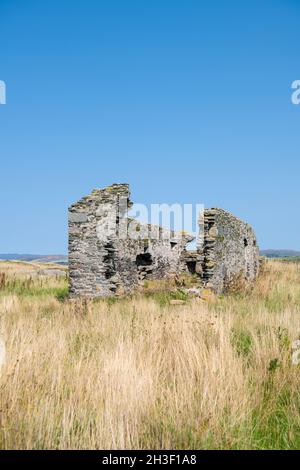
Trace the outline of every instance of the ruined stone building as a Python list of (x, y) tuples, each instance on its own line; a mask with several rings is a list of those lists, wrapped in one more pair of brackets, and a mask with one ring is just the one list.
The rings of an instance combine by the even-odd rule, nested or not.
[(207, 209), (199, 220), (200, 235), (196, 250), (192, 252), (187, 250), (187, 244), (195, 238), (185, 232), (177, 232), (155, 225), (141, 223), (126, 214), (131, 206), (128, 184), (115, 184), (106, 188), (94, 190), (90, 195), (84, 197), (69, 208), (69, 260), (70, 296), (102, 297), (131, 292), (144, 279), (159, 279), (167, 277), (172, 274), (191, 273), (199, 277), (199, 281), (219, 294), (223, 291), (226, 284), (236, 276), (241, 276), (247, 280), (254, 280), (258, 272), (258, 258), (259, 252), (254, 232), (251, 227), (222, 209)]

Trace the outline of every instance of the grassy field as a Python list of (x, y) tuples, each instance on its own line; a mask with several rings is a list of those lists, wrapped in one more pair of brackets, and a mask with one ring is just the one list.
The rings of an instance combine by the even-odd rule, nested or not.
[(168, 301), (173, 298), (185, 298), (181, 291), (161, 292), (156, 288), (129, 298), (89, 302), (67, 300), (67, 279), (63, 276), (40, 276), (37, 266), (21, 263), (0, 263), (0, 335), (6, 343), (7, 357), (0, 374), (0, 449), (95, 449), (100, 448), (203, 449), (300, 449), (300, 367), (292, 363), (292, 342), (300, 337), (300, 264), (268, 261), (254, 289), (217, 298), (207, 296), (207, 300), (189, 299), (182, 305), (173, 305)]

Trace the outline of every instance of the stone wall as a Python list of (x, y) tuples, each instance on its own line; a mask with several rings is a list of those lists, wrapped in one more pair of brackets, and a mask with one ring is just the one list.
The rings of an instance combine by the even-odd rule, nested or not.
[(155, 225), (142, 224), (135, 220), (127, 217), (127, 210), (131, 205), (128, 184), (118, 184), (99, 190), (95, 190), (89, 195), (83, 198), (69, 208), (69, 260), (70, 296), (101, 297), (130, 292), (141, 281), (145, 279), (159, 279), (174, 273), (178, 273), (188, 269), (185, 263), (185, 246), (194, 238), (186, 234), (173, 232)]
[(255, 234), (251, 226), (245, 223), (222, 209), (208, 209), (204, 211), (204, 229), (203, 252), (203, 280), (206, 285), (219, 293), (223, 292), (227, 285), (236, 279), (241, 278), (251, 282), (257, 277), (259, 266), (259, 248), (258, 248)]
[(223, 292), (227, 285), (237, 277), (252, 281), (257, 276), (259, 265), (259, 251), (253, 229), (247, 224), (222, 209), (207, 209), (199, 219), (199, 227), (200, 235), (197, 241), (197, 251), (191, 252), (186, 250), (186, 245), (194, 238), (183, 232), (177, 233), (155, 225), (143, 224), (129, 217), (127, 211), (131, 206), (129, 188), (127, 184), (119, 184), (95, 190), (89, 195), (81, 199), (69, 208), (69, 258), (70, 296), (101, 297), (131, 292), (144, 279), (161, 279), (175, 273), (189, 272), (198, 276), (201, 282), (218, 293)]

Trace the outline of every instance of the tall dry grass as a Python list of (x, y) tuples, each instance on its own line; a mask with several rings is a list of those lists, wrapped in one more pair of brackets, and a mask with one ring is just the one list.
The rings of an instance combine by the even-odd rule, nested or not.
[[(0, 449), (76, 449), (201, 448), (300, 448), (300, 367), (292, 364), (291, 342), (300, 336), (300, 265), (268, 262), (255, 287), (242, 294), (232, 294), (209, 302), (190, 300), (184, 305), (162, 305), (157, 294), (152, 298), (140, 294), (129, 299), (89, 302), (60, 300), (67, 284), (63, 278), (50, 278), (41, 287), (39, 278), (33, 279), (29, 296), (25, 288), (14, 293), (7, 285), (0, 289), (0, 327), (6, 342), (7, 358), (0, 379)], [(7, 272), (7, 276), (22, 276)]]

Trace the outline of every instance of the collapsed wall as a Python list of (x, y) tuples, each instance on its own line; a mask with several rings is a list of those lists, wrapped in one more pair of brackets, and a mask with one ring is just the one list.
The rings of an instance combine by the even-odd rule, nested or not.
[(95, 190), (90, 194), (69, 207), (69, 263), (70, 293), (71, 297), (77, 296), (92, 297), (101, 297), (130, 292), (141, 281), (148, 279), (159, 279), (174, 273), (178, 273), (187, 270), (185, 260), (186, 245), (193, 239), (190, 235), (171, 231), (155, 225), (143, 224), (127, 216), (127, 211), (131, 206), (129, 188), (128, 184), (116, 184), (103, 189)]
[(94, 190), (90, 195), (84, 197), (69, 207), (69, 272), (71, 297), (79, 296), (88, 297), (100, 297), (111, 296), (130, 292), (144, 279), (161, 279), (171, 275), (186, 272), (196, 275), (201, 283), (212, 289), (217, 293), (222, 293), (231, 282), (238, 278), (252, 281), (257, 277), (259, 266), (259, 252), (254, 231), (250, 226), (222, 209), (206, 209), (199, 217), (199, 233), (196, 252), (187, 251), (186, 246), (194, 238), (184, 232), (174, 232), (156, 225), (144, 224), (128, 216), (128, 210), (131, 206), (129, 188), (128, 184), (115, 184), (106, 188)]
[(251, 226), (245, 223), (224, 210), (220, 209), (208, 209), (204, 211), (204, 229), (203, 252), (203, 282), (209, 287), (218, 293), (222, 293), (231, 282), (238, 278), (241, 278), (247, 281), (252, 281), (257, 277), (259, 266), (259, 249), (257, 243), (255, 234)]

